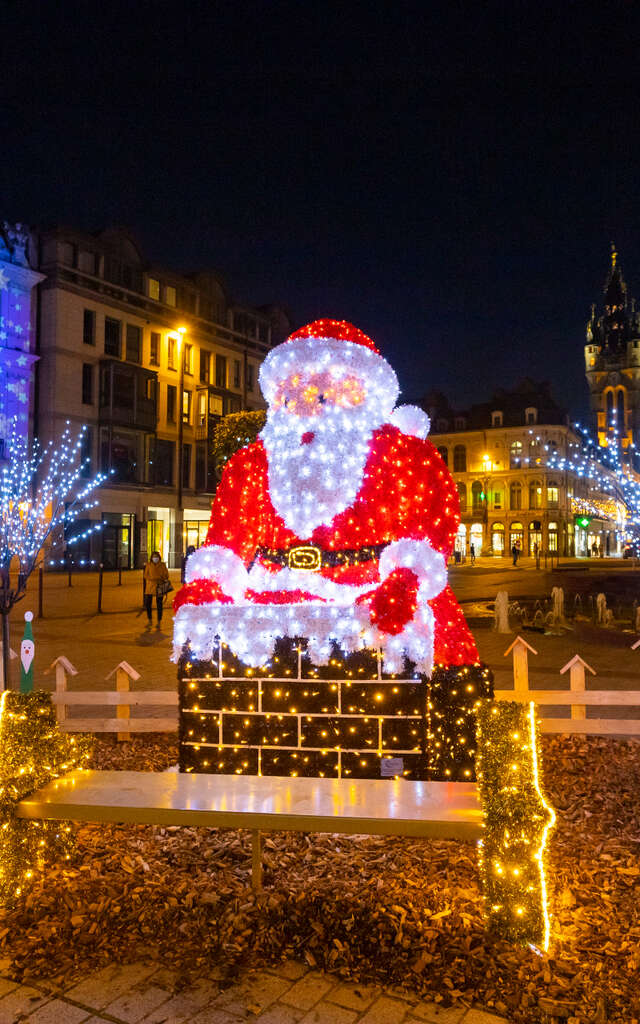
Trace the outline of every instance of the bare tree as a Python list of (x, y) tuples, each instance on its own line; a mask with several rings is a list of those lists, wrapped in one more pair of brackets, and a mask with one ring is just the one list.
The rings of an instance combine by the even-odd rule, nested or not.
[(28, 579), (36, 566), (44, 549), (58, 544), (64, 539), (68, 545), (102, 527), (99, 523), (89, 529), (73, 535), (73, 523), (79, 516), (98, 504), (97, 500), (89, 500), (92, 493), (106, 478), (101, 474), (87, 480), (82, 474), (89, 462), (82, 457), (85, 426), (75, 438), (67, 425), (57, 445), (52, 442), (44, 447), (21, 436), (14, 429), (8, 444), (6, 461), (0, 472), (0, 614), (2, 618), (2, 689), (7, 688), (9, 676), (9, 615), (13, 607), (25, 596)]

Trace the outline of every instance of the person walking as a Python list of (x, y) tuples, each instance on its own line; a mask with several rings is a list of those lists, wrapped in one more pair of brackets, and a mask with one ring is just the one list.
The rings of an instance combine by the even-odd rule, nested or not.
[(516, 566), (519, 552), (519, 550), (515, 542), (514, 543), (511, 550), (513, 562), (513, 566)]
[(169, 573), (166, 565), (162, 560), (159, 552), (154, 550), (150, 559), (145, 565), (143, 575), (145, 588), (144, 593), (144, 603), (148, 621), (147, 629), (152, 627), (152, 602), (155, 595), (156, 600), (157, 620), (157, 627), (159, 630), (163, 612), (163, 601), (166, 590), (158, 587), (169, 581)]
[(475, 563), (475, 547), (474, 543), (470, 543), (470, 563), (472, 567)]

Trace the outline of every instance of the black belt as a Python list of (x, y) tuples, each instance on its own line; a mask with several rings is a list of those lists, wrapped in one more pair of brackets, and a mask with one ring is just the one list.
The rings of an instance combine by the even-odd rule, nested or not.
[(319, 571), (324, 568), (364, 563), (378, 558), (388, 543), (382, 543), (355, 549), (331, 550), (324, 550), (314, 545), (299, 545), (287, 550), (282, 550), (261, 546), (257, 548), (249, 568), (250, 569), (258, 558), (292, 569), (307, 571)]

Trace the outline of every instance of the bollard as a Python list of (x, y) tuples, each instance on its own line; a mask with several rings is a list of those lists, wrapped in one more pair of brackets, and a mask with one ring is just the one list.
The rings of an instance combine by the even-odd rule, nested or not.
[(116, 585), (121, 586), (122, 584), (122, 569), (120, 565), (118, 568), (118, 584)]
[(43, 619), (43, 568), (42, 564), (39, 568), (38, 581), (38, 618)]
[(68, 587), (72, 587), (72, 572), (71, 567), (69, 567), (68, 572)]
[(103, 563), (100, 563), (99, 570), (98, 591), (98, 595), (97, 612), (102, 614), (102, 600), (103, 578)]

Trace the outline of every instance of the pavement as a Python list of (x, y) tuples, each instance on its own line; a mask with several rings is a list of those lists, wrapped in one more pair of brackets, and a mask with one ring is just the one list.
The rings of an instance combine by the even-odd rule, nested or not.
[(247, 972), (239, 982), (223, 990), (215, 980), (204, 977), (186, 988), (178, 988), (176, 975), (159, 964), (141, 962), (124, 965), (110, 965), (83, 978), (79, 983), (61, 989), (54, 983), (40, 980), (19, 985), (0, 972), (0, 1024), (122, 1024), (237, 1024), (241, 1021), (255, 1021), (261, 1024), (507, 1024), (507, 1019), (482, 1009), (460, 1005), (447, 1008), (397, 989), (389, 990), (356, 984), (348, 984), (296, 961), (288, 961), (273, 969)]

